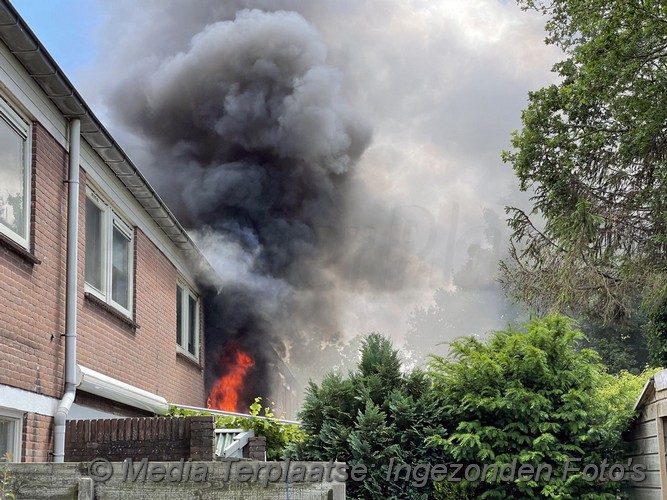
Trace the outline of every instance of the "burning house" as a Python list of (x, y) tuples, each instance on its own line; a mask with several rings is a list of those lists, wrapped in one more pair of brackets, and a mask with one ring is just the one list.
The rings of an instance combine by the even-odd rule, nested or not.
[(351, 169), (370, 141), (369, 126), (343, 101), (340, 72), (327, 65), (326, 49), (316, 30), (298, 13), (244, 10), (206, 26), (183, 50), (128, 69), (109, 102), (118, 120), (140, 137), (152, 158), (141, 172), (97, 118), (11, 4), (0, 0), (0, 271), (0, 450), (26, 461), (62, 460), (65, 419), (164, 414), (169, 403), (244, 412), (257, 395), (276, 402), (277, 413), (295, 417), (298, 385), (288, 366), (309, 358), (314, 338), (338, 336), (336, 287), (331, 283), (340, 261)]
[(203, 406), (206, 400), (204, 368), (203, 289), (197, 276), (206, 262), (197, 247), (148, 182), (97, 118), (11, 4), (4, 0), (0, 2), (0, 456), (7, 454), (15, 461), (63, 461), (66, 421), (76, 419), (111, 418), (165, 414), (171, 402)]

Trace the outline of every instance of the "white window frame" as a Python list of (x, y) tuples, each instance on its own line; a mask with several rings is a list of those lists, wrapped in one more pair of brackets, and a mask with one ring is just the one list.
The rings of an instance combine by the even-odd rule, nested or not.
[(31, 194), (32, 173), (31, 162), (32, 153), (31, 136), (31, 126), (29, 122), (16, 112), (2, 96), (0, 96), (0, 118), (24, 140), (24, 150), (23, 167), (25, 174), (23, 195), (24, 197), (24, 211), (25, 237), (21, 236), (0, 222), (0, 233), (15, 241), (23, 247), (29, 250), (31, 226), (31, 207), (32, 203)]
[(13, 421), (14, 425), (14, 449), (12, 452), (12, 457), (11, 462), (22, 462), (22, 456), (21, 452), (22, 448), (23, 418), (23, 412), (19, 411), (0, 407), (0, 419)]
[[(182, 354), (196, 361), (199, 361), (200, 345), (200, 320), (201, 302), (199, 296), (194, 292), (193, 288), (186, 283), (182, 278), (177, 278), (177, 289), (181, 289), (181, 342), (179, 345), (177, 337), (176, 339), (177, 351)], [(195, 302), (195, 311), (194, 354), (188, 350), (189, 328), (189, 315), (182, 312), (189, 312), (189, 298), (193, 298)], [(179, 305), (177, 302), (176, 306), (178, 309)], [(179, 319), (177, 313), (175, 318)], [(176, 292), (176, 298), (179, 296)]]
[[(102, 250), (102, 291), (85, 281), (85, 270), (84, 274), (84, 290), (108, 304), (129, 318), (133, 319), (134, 277), (134, 230), (117, 212), (110, 203), (101, 196), (93, 189), (87, 186), (86, 191), (86, 197), (94, 203), (102, 212), (102, 225), (101, 230), (103, 240), (101, 244)], [(112, 299), (112, 264), (113, 230), (115, 226), (129, 241), (128, 264), (129, 269), (128, 284), (128, 309)]]

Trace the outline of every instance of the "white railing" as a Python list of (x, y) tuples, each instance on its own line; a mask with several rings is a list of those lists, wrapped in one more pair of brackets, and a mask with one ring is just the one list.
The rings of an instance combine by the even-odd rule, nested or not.
[(248, 418), (252, 418), (270, 420), (275, 420), (280, 423), (296, 425), (300, 426), (301, 422), (297, 421), (278, 418), (271, 418), (259, 415), (255, 416), (248, 414), (218, 410), (208, 408), (204, 408), (185, 405), (175, 404), (175, 407), (193, 411), (211, 413), (209, 414), (217, 415)]
[(216, 447), (215, 454), (218, 456), (228, 458), (243, 458), (243, 449), (248, 443), (249, 438), (254, 437), (254, 430), (234, 429), (215, 429), (216, 439)]

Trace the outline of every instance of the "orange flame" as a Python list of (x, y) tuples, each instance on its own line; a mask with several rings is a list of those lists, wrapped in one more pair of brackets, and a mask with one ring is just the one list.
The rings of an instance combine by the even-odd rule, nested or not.
[(224, 352), (221, 357), (221, 363), (227, 366), (226, 373), (219, 378), (211, 389), (207, 404), (208, 408), (237, 412), (243, 411), (239, 406), (239, 393), (243, 386), (244, 377), (248, 371), (255, 363), (251, 357), (234, 343), (230, 343), (225, 346)]

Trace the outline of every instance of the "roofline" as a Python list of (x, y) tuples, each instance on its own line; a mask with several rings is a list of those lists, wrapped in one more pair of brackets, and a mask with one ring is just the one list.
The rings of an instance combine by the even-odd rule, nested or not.
[(642, 389), (633, 407), (633, 411), (639, 410), (644, 401), (644, 399), (648, 392), (650, 388), (652, 388), (654, 384), (654, 377), (647, 380)]
[(61, 69), (11, 3), (7, 0), (0, 0), (0, 39), (26, 70), (30, 76), (65, 117), (69, 119), (78, 118), (81, 122), (81, 135), (84, 139), (129, 191), (175, 246), (187, 256), (204, 264), (204, 270), (217, 274), (183, 227), (138, 169), (96, 116)]

